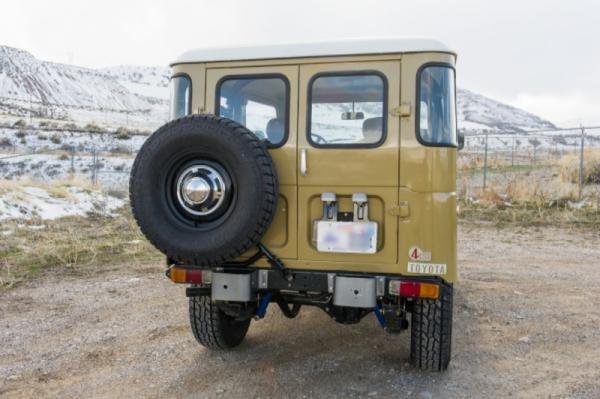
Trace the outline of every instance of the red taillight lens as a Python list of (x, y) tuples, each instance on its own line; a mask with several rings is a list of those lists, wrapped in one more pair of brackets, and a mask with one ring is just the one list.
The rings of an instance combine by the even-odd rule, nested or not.
[(399, 292), (399, 296), (410, 297), (419, 297), (420, 289), (420, 283), (412, 282), (400, 282)]

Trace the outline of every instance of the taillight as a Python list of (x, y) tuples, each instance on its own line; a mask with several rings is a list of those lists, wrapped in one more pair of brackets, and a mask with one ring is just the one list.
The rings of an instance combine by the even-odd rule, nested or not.
[(206, 284), (210, 283), (212, 278), (210, 270), (189, 269), (177, 267), (173, 266), (167, 271), (167, 275), (173, 282), (177, 283), (200, 284)]
[(408, 297), (432, 299), (437, 299), (439, 296), (439, 285), (431, 283), (409, 281), (393, 280), (389, 284), (389, 294), (396, 295), (402, 297)]

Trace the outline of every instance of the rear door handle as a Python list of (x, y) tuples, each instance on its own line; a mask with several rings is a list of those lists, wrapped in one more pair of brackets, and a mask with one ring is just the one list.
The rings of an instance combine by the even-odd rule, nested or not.
[(302, 176), (306, 176), (308, 171), (307, 170), (307, 150), (305, 149), (301, 149), (300, 154), (300, 173)]

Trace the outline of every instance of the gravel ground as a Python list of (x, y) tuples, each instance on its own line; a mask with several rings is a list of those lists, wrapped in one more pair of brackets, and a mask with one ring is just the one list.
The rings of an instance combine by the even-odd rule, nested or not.
[(265, 320), (253, 322), (244, 345), (229, 353), (211, 353), (196, 344), (189, 329), (184, 288), (168, 282), (157, 265), (118, 266), (111, 270), (78, 275), (48, 276), (0, 293), (0, 397), (23, 397), (206, 397), (210, 398), (355, 397), (600, 397), (600, 232), (548, 228), (500, 229), (482, 226), (460, 226), (460, 282), (456, 284), (453, 354), (449, 370), (442, 374), (417, 372), (408, 365), (409, 333), (391, 336), (380, 330), (372, 314), (353, 327), (334, 324), (321, 310), (304, 308), (296, 320), (285, 319), (274, 305)]

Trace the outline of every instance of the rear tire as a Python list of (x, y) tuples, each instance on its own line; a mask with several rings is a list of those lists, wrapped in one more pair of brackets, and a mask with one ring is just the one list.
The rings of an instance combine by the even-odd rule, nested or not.
[(436, 300), (429, 300), (421, 299), (415, 300), (412, 314), (411, 327), (411, 364), (416, 367), (422, 370), (435, 371), (443, 371), (447, 369), (451, 355), (453, 288), (451, 285), (442, 284), (440, 287), (440, 297)]
[(189, 312), (191, 328), (194, 336), (199, 343), (207, 348), (214, 350), (220, 350), (229, 349), (238, 346), (244, 339), (247, 333), (251, 319), (239, 321), (221, 311), (211, 300), (209, 296), (189, 297)]

